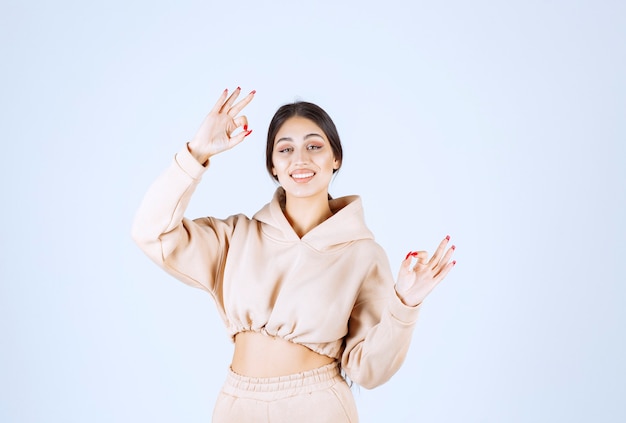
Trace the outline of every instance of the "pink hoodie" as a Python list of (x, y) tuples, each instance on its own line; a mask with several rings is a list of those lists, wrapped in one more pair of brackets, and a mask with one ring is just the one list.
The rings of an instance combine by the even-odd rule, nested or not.
[(283, 213), (284, 191), (278, 187), (273, 199), (251, 218), (241, 214), (222, 219), (209, 217), (192, 220), (183, 217), (187, 205), (206, 168), (197, 162), (185, 147), (176, 155), (172, 164), (150, 187), (135, 217), (132, 233), (134, 240), (151, 259), (175, 277), (192, 286), (208, 291), (213, 297), (230, 336), (242, 331), (253, 331), (279, 337), (304, 346), (318, 353), (340, 360), (343, 369), (351, 380), (367, 388), (372, 388), (385, 382), (398, 370), (407, 352), (419, 308), (404, 306), (395, 293), (394, 282), (386, 255), (365, 225), (361, 200), (357, 195), (330, 200), (332, 216), (299, 239)]

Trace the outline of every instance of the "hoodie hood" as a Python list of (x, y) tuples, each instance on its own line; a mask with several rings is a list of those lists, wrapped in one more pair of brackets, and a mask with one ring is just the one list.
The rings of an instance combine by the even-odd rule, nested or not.
[(355, 195), (329, 200), (329, 204), (333, 215), (300, 238), (293, 229), (284, 214), (283, 210), (286, 198), (284, 188), (278, 187), (271, 202), (267, 204), (252, 217), (262, 223), (262, 231), (269, 237), (279, 241), (288, 242), (302, 242), (321, 252), (331, 251), (342, 247), (346, 244), (354, 241), (367, 239), (374, 240), (374, 236), (365, 223), (361, 199), (359, 196)]

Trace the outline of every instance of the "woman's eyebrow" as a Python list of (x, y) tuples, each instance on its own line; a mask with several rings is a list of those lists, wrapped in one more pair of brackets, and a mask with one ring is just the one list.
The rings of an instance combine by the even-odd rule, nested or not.
[[(318, 137), (323, 139), (323, 136), (317, 133), (309, 133), (311, 134), (307, 134), (304, 138), (304, 140), (306, 140), (312, 137)], [(293, 142), (293, 139), (290, 137), (283, 137), (277, 140), (276, 140), (275, 144), (277, 144), (283, 141)]]
[(312, 137), (317, 137), (322, 138), (324, 137), (320, 134), (316, 133), (309, 133), (311, 134), (307, 134), (304, 138), (305, 140)]

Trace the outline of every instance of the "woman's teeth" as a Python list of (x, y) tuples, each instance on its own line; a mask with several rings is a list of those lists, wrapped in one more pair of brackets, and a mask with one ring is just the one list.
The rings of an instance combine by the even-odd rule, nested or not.
[(314, 173), (303, 173), (299, 174), (293, 174), (292, 177), (296, 179), (303, 179), (308, 178), (314, 176)]

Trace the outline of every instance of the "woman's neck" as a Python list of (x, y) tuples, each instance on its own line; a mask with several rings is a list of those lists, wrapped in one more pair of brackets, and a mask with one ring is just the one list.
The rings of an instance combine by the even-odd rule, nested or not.
[(287, 219), (298, 236), (301, 238), (314, 228), (333, 215), (329, 205), (327, 192), (322, 196), (302, 198), (286, 196), (284, 213)]

